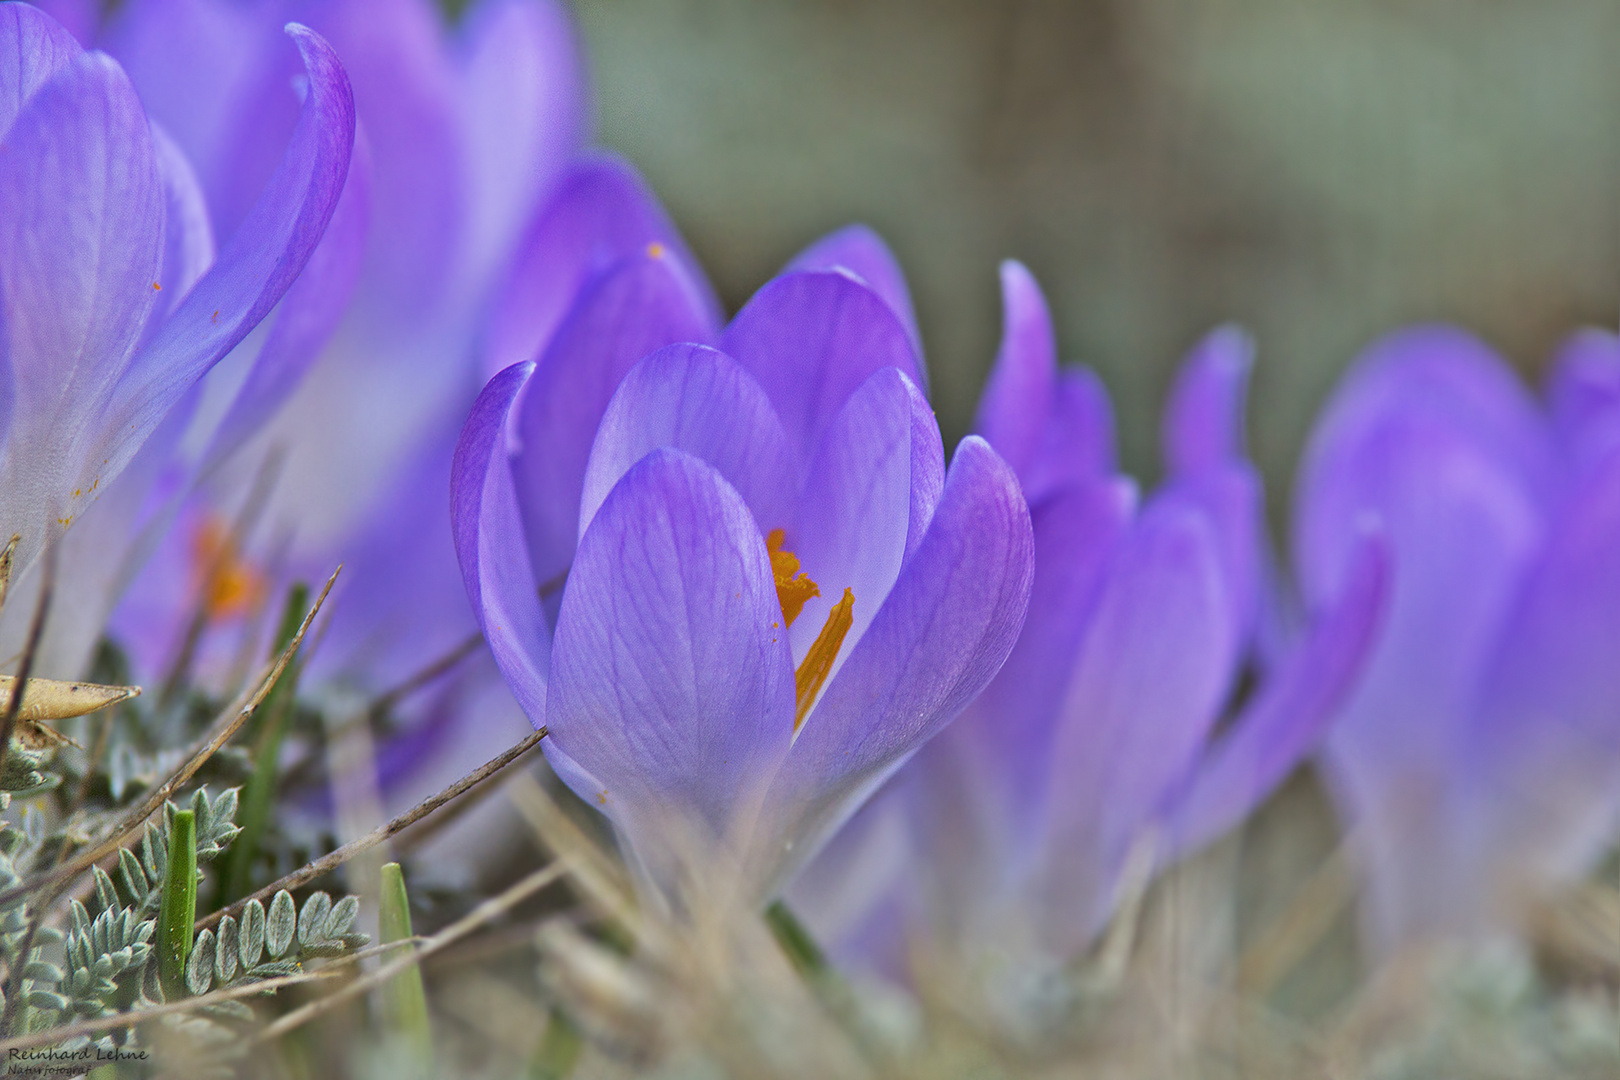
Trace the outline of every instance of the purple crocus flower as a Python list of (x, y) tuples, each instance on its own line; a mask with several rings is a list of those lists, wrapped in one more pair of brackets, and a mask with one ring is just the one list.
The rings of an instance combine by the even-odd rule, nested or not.
[[(1312, 748), (1368, 647), (1380, 610), (1385, 572), (1381, 544), (1348, 530), (1346, 576), (1322, 597), (1303, 639), (1270, 663), (1257, 650), (1263, 574), (1260, 480), (1241, 450), (1242, 412), (1252, 346), (1237, 329), (1219, 329), (1192, 350), (1172, 390), (1164, 427), (1165, 482), (1139, 507), (1136, 485), (1116, 474), (1109, 404), (1095, 376), (1083, 369), (1058, 370), (1050, 316), (1035, 281), (1020, 264), (1004, 265), (1005, 336), (979, 411), (978, 428), (1016, 469), (1032, 509), (1036, 580), (1028, 618), (1009, 660), (982, 695), (896, 781), (913, 818), (914, 859), (902, 888), (923, 933), (948, 950), (1012, 958), (1021, 973), (1037, 958), (1060, 964), (1082, 953), (1113, 911), (1121, 878), (1134, 850), (1161, 866), (1206, 843), (1244, 818)], [(1245, 668), (1255, 672), (1256, 688), (1243, 700), (1235, 700)]]
[[(304, 74), (304, 100), (264, 176), (217, 255), (192, 166), (168, 135), (151, 121), (124, 69), (103, 53), (85, 51), (63, 27), (35, 7), (0, 4), (0, 429), (0, 531), (19, 537), (15, 572), (21, 574), (48, 544), (84, 535), (68, 529), (110, 487), (110, 503), (138, 504), (144, 486), (120, 472), (165, 448), (187, 417), (195, 384), (273, 309), (313, 257), (345, 185), (354, 134), (353, 101), (345, 73), (328, 44), (303, 26), (287, 26)], [(68, 590), (95, 575), (75, 575), (71, 550), (60, 568)], [(91, 517), (113, 514), (98, 504)]]
[(1429, 325), (1399, 332), (1374, 345), (1346, 376), (1314, 432), (1299, 480), (1295, 540), (1304, 593), (1317, 600), (1341, 587), (1349, 559), (1347, 537), (1355, 520), (1372, 511), (1384, 520), (1396, 565), (1388, 624), (1327, 745), (1326, 763), (1365, 872), (1365, 920), (1373, 947), (1384, 951), (1428, 934), (1498, 928), (1523, 913), (1522, 905), (1586, 871), (1615, 835), (1620, 803), (1620, 520), (1620, 349), (1613, 334), (1591, 331), (1575, 337), (1557, 358), (1539, 406), (1488, 347), (1456, 329)]
[[(241, 210), (242, 194), (263, 170), (262, 138), (287, 126), (286, 68), (274, 51), (274, 27), (291, 14), (306, 19), (334, 43), (352, 77), (370, 181), (369, 227), (360, 240), (353, 297), (327, 290), (340, 305), (296, 366), (284, 365), (274, 379), (250, 380), (208, 451), (213, 468), (119, 611), (115, 626), (147, 672), (168, 670), (201, 603), (216, 623), (201, 650), (223, 672), (291, 578), (319, 579), (344, 562), (331, 620), (308, 674), (311, 685), (348, 684), (367, 694), (389, 687), (450, 653), (476, 632), (456, 569), (443, 493), (458, 428), (484, 379), (477, 346), (485, 313), (530, 221), (541, 214), (584, 134), (581, 59), (566, 7), (551, 0), (484, 0), (450, 30), (429, 0), (340, 0), (318, 3), (278, 0), (232, 5), (186, 0), (131, 0), (102, 32), (150, 103), (191, 153), (222, 228)], [(279, 461), (273, 490), (249, 537), (230, 538), (230, 525), (266, 461)], [(209, 559), (227, 539), (234, 545), (228, 562), (245, 587), (200, 598)], [(455, 768), (489, 757), (488, 741), (468, 738), (457, 755), (389, 754), (387, 760)], [(422, 733), (453, 734), (424, 717), (456, 714), (425, 698)], [(252, 134), (221, 123), (233, 109), (252, 117)], [(476, 678), (476, 663), (459, 668), (454, 678)]]
[(536, 361), (509, 366), (487, 385), (463, 431), (454, 466), (452, 513), (465, 582), (497, 661), (532, 722), (549, 728), (544, 751), (561, 779), (610, 818), (643, 879), (668, 896), (690, 872), (731, 864), (747, 897), (769, 898), (864, 799), (988, 683), (1011, 647), (1028, 602), (1032, 550), (1027, 511), (1010, 468), (978, 437), (962, 442), (947, 473), (938, 429), (927, 403), (903, 279), (877, 237), (861, 228), (833, 234), (763, 287), (722, 331), (715, 326), (709, 293), (681, 248), (659, 241), (630, 252), (592, 276)]

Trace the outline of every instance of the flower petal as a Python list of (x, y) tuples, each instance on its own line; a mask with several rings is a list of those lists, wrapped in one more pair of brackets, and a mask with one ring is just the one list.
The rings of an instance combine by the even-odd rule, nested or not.
[(1544, 422), (1526, 391), (1500, 358), (1475, 338), (1447, 326), (1418, 326), (1392, 334), (1368, 348), (1341, 383), (1315, 428), (1300, 470), (1302, 498), (1296, 499), (1296, 554), (1309, 601), (1324, 602), (1338, 591), (1324, 578), (1327, 566), (1341, 566), (1355, 535), (1348, 527), (1366, 507), (1343, 499), (1351, 491), (1349, 474), (1364, 472), (1384, 429), (1394, 424), (1451, 432), (1468, 444), (1483, 466), (1500, 472), (1541, 506), (1547, 503), (1553, 489), (1553, 449)]
[(1197, 772), (1166, 813), (1171, 850), (1162, 856), (1163, 862), (1197, 850), (1241, 821), (1279, 785), (1322, 737), (1370, 654), (1383, 614), (1391, 573), (1389, 551), (1382, 535), (1375, 530), (1364, 535), (1353, 557), (1342, 595), (1315, 619), (1305, 639), (1269, 673), (1257, 696), (1232, 723), (1230, 729), (1207, 750)]
[(1452, 331), (1411, 331), (1384, 342), (1346, 380), (1311, 439), (1296, 501), (1296, 559), (1307, 604), (1322, 606), (1345, 587), (1358, 522), (1374, 514), (1386, 531), (1393, 569), (1387, 612), (1372, 653), (1328, 736), (1324, 760), (1335, 799), (1355, 829), (1368, 875), (1365, 912), (1370, 939), (1381, 949), (1462, 914), (1474, 879), (1461, 839), (1461, 789), (1455, 761), (1469, 739), (1470, 698), (1491, 660), (1493, 639), (1543, 541), (1553, 483), (1546, 478), (1552, 457), (1549, 434), (1511, 375), (1488, 351)]
[(352, 81), (355, 108), (361, 120), (375, 165), (371, 190), (371, 214), (375, 223), (367, 242), (365, 273), (357, 303), (364, 318), (381, 320), (383, 329), (392, 328), (402, 311), (432, 310), (457, 297), (463, 227), (470, 213), (465, 181), (457, 78), (444, 43), (443, 13), (433, 0), (323, 0), (307, 7), (311, 26), (330, 44)]
[(520, 451), (513, 463), (536, 582), (550, 594), (569, 568), (580, 533), (578, 525), (586, 468), (600, 422), (620, 381), (641, 358), (670, 343), (701, 340), (707, 329), (699, 295), (677, 260), (639, 251), (586, 288), (542, 356), (519, 409)]
[(918, 795), (930, 809), (917, 823), (935, 870), (956, 870), (960, 890), (1007, 888), (1042, 840), (1056, 722), (1104, 576), (1136, 510), (1137, 494), (1132, 482), (1115, 479), (1066, 488), (1032, 508), (1034, 576), (1028, 614), (1014, 650), (989, 686), (907, 768), (918, 780)]
[(1263, 485), (1257, 472), (1246, 459), (1243, 447), (1244, 408), (1254, 349), (1251, 337), (1237, 326), (1225, 326), (1209, 334), (1191, 351), (1179, 372), (1167, 405), (1163, 429), (1165, 461), (1172, 485), (1204, 507), (1216, 527), (1239, 639), (1247, 637), (1255, 624), (1261, 602)]
[(1217, 328), (1194, 347), (1179, 371), (1167, 405), (1164, 426), (1164, 456), (1169, 473), (1178, 476), (1190, 476), (1243, 458), (1244, 409), (1254, 352), (1253, 338), (1236, 325)]
[(464, 15), (461, 116), (467, 142), (470, 271), (477, 281), (506, 264), (524, 227), (586, 136), (589, 97), (584, 56), (566, 5), (556, 0), (483, 0)]
[(1194, 474), (1172, 482), (1169, 488), (1200, 506), (1215, 528), (1233, 623), (1233, 632), (1238, 640), (1247, 640), (1255, 629), (1263, 600), (1263, 546), (1266, 542), (1263, 520), (1263, 483), (1256, 468), (1240, 459), (1207, 467)]
[(746, 824), (747, 804), (789, 747), (793, 726), (793, 673), (766, 548), (748, 508), (714, 468), (680, 451), (658, 448), (625, 474), (598, 511), (581, 542), (557, 624), (548, 725), (551, 742), (604, 786), (576, 793), (614, 819), (654, 871), (671, 857), (658, 847), (670, 835), (665, 818), (691, 816), (680, 824), (705, 826), (718, 836)]
[(216, 245), (202, 188), (192, 167), (177, 144), (158, 126), (152, 125), (152, 133), (157, 162), (164, 179), (166, 195), (165, 244), (160, 281), (163, 294), (156, 317), (149, 323), (148, 332), (155, 331), (165, 317), (175, 309), (212, 264), (216, 255)]
[(1067, 687), (1074, 677), (1077, 656), (1117, 550), (1136, 512), (1137, 492), (1131, 481), (1113, 480), (1064, 491), (1032, 510), (1035, 559), (1034, 584), (1028, 615), (1018, 644), (993, 682), (952, 729), (948, 738), (974, 738), (982, 756), (997, 763), (1014, 798), (1025, 807), (1018, 819), (1033, 832), (1038, 809), (1044, 802), (1056, 723)]
[(0, 139), (4, 137), (29, 99), (54, 75), (84, 52), (71, 33), (56, 20), (35, 6), (19, 3), (0, 5)]
[(799, 471), (780, 423), (759, 385), (734, 360), (706, 346), (679, 343), (659, 350), (632, 367), (616, 391), (599, 426), (586, 473), (580, 513), (580, 535), (621, 477), (651, 450), (661, 446), (682, 450), (710, 464), (737, 490), (753, 513), (762, 536), (777, 528), (796, 532), (797, 520), (793, 479)]
[(1041, 452), (1045, 449), (1057, 391), (1057, 360), (1055, 335), (1046, 301), (1032, 275), (1022, 264), (1010, 260), (1002, 263), (1003, 327), (1001, 346), (979, 405), (975, 428), (1015, 470), (1028, 489), (1028, 478), (1039, 465)]
[(371, 164), (366, 153), (356, 152), (333, 215), (301, 274), (284, 295), (267, 337), (216, 432), (199, 468), (204, 470), (225, 458), (255, 433), (288, 400), (336, 330), (355, 293), (364, 260), (370, 218)]
[(794, 258), (783, 272), (845, 270), (852, 273), (882, 297), (906, 328), (918, 357), (923, 355), (921, 339), (909, 290), (899, 263), (879, 235), (867, 226), (855, 223), (821, 239)]
[(1013, 472), (981, 438), (969, 437), (959, 445), (929, 530), (867, 630), (806, 721), (769, 796), (776, 843), (764, 853), (767, 893), (780, 886), (895, 769), (957, 714), (989, 682), (1011, 651), (1028, 608), (1034, 551), (1029, 516)]
[(1489, 849), (1499, 863), (1497, 887), (1528, 892), (1571, 881), (1589, 869), (1613, 841), (1620, 818), (1620, 684), (1620, 510), (1620, 452), (1610, 452), (1552, 524), (1545, 550), (1512, 607), (1476, 695), (1477, 724), (1457, 767), (1474, 784), (1472, 816), (1476, 841)]
[(534, 364), (521, 364), (499, 373), (482, 391), (462, 431), (453, 459), (451, 479), (451, 521), (457, 556), (470, 602), (497, 664), (526, 714), (537, 728), (546, 721), (550, 636), (531, 569), (509, 456), (514, 403), (534, 372)]
[(1382, 761), (1439, 763), (1448, 759), (1464, 715), (1463, 701), (1481, 673), (1490, 638), (1541, 541), (1545, 519), (1535, 491), (1527, 490), (1522, 471), (1501, 460), (1499, 446), (1462, 412), (1466, 404), (1445, 400), (1446, 389), (1415, 382), (1413, 397), (1359, 398), (1353, 380), (1312, 440), (1297, 498), (1297, 563), (1307, 604), (1322, 607), (1343, 591), (1359, 522), (1374, 514), (1385, 527), (1395, 569), (1387, 619), (1380, 641), (1331, 739), (1336, 756), (1366, 757), (1360, 766), (1383, 776)]
[(931, 408), (915, 385), (895, 368), (883, 368), (873, 374), (850, 396), (826, 430), (808, 472), (796, 518), (798, 529), (787, 532), (787, 547), (800, 557), (804, 572), (820, 585), (820, 595), (810, 599), (789, 631), (795, 660), (802, 661), (846, 587), (854, 591), (853, 623), (829, 673), (835, 675), (881, 607), (899, 575), (903, 562), (924, 539), (944, 482), (943, 446)]
[(1577, 473), (1583, 475), (1598, 466), (1620, 443), (1620, 338), (1608, 330), (1586, 329), (1572, 336), (1559, 351), (1548, 377), (1547, 396), (1554, 426), (1566, 455), (1573, 461)]
[(1114, 425), (1111, 406), (1106, 390), (1094, 371), (1083, 367), (1072, 367), (1059, 371), (1054, 389), (1053, 406), (1042, 436), (1041, 446), (1023, 480), (1026, 496), (1033, 503), (1068, 485), (1092, 483), (1112, 477), (1117, 471)]
[(310, 81), (302, 116), (277, 175), (218, 259), (121, 377), (110, 411), (108, 428), (84, 480), (111, 479), (184, 392), (249, 333), (290, 288), (320, 240), (343, 189), (354, 138), (354, 106), (345, 74), (331, 48), (311, 31), (291, 23), (288, 29), (304, 58)]
[(654, 246), (679, 263), (697, 297), (704, 330), (691, 338), (705, 343), (714, 339), (720, 319), (719, 306), (698, 266), (655, 197), (629, 165), (616, 158), (604, 157), (578, 162), (560, 180), (553, 195), (522, 239), (507, 286), (493, 313), (485, 349), (485, 370), (494, 371), (513, 363), (537, 359), (578, 297), (594, 280), (629, 257), (643, 255)]
[(848, 398), (872, 373), (885, 366), (896, 367), (917, 385), (925, 385), (920, 364), (903, 324), (877, 292), (850, 276), (835, 272), (799, 272), (782, 275), (759, 289), (723, 334), (720, 349), (739, 361), (763, 386), (804, 463), (808, 464), (823, 430)]
[(298, 119), (299, 103), (288, 82), (298, 69), (292, 53), (274, 32), (280, 25), (270, 4), (220, 4), (205, 0), (128, 0), (111, 8), (100, 39), (103, 47), (120, 62), (138, 89), (149, 115), (173, 137), (197, 171), (217, 236), (228, 237), (239, 227), (273, 173)]
[[(37, 555), (49, 521), (63, 528), (95, 495), (90, 479), (75, 481), (86, 461), (101, 462), (91, 448), (118, 421), (105, 415), (106, 404), (154, 305), (162, 255), (164, 191), (147, 121), (132, 87), (118, 66), (102, 54), (82, 53), (34, 94), (0, 143), (0, 349), (10, 373), (9, 432), (0, 479), (0, 531), (25, 537), (16, 557), (19, 571)], [(112, 469), (101, 471), (101, 483), (111, 480)]]
[(1120, 544), (1094, 601), (1061, 703), (1047, 763), (1050, 777), (1046, 817), (1051, 831), (1042, 854), (1052, 947), (1064, 955), (1085, 945), (1111, 909), (1115, 881), (1130, 850), (1174, 786), (1183, 779), (1218, 717), (1238, 657), (1215, 533), (1206, 516), (1189, 501), (1168, 493), (1150, 502)]

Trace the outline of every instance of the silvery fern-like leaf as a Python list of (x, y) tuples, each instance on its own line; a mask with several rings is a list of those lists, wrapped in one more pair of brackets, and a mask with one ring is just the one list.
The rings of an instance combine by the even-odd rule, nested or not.
[(224, 790), (212, 805), (212, 817), (217, 827), (223, 823), (233, 823), (238, 810), (240, 788), (234, 787)]
[(206, 788), (198, 788), (192, 795), (188, 809), (192, 811), (194, 818), (196, 834), (199, 838), (208, 836), (211, 831), (212, 819), (211, 806), (206, 793)]
[(351, 950), (342, 940), (317, 940), (301, 946), (301, 955), (310, 958), (335, 958), (343, 956)]
[(266, 943), (270, 957), (274, 959), (280, 959), (286, 954), (294, 939), (297, 922), (295, 905), (290, 894), (285, 890), (280, 890), (274, 897), (267, 916), (266, 927)]
[(331, 897), (324, 892), (318, 891), (307, 898), (303, 906), (298, 922), (298, 939), (301, 945), (306, 947), (324, 939), (324, 929), (332, 907)]
[(93, 870), (96, 895), (102, 911), (118, 909), (121, 905), (113, 882), (109, 875), (97, 865)]
[(30, 989), (24, 992), (23, 999), (27, 1005), (33, 1008), (48, 1011), (59, 1012), (66, 1011), (69, 1005), (68, 999), (58, 994), (43, 989)]
[(126, 893), (137, 903), (143, 901), (150, 890), (147, 877), (134, 853), (126, 849), (119, 849), (119, 865), (120, 873)]
[(194, 997), (207, 993), (213, 982), (215, 955), (215, 939), (212, 931), (205, 929), (198, 936), (188, 959), (185, 974), (187, 988)]
[(209, 1004), (201, 1007), (201, 1011), (208, 1015), (229, 1020), (251, 1021), (255, 1019), (254, 1011), (245, 1002), (234, 1000), (227, 1000)]
[(255, 966), (238, 979), (238, 985), (244, 982), (259, 981), (295, 974), (301, 970), (298, 962), (294, 960), (283, 960), (263, 963)]
[(359, 913), (360, 902), (358, 897), (350, 895), (333, 905), (321, 935), (325, 939), (338, 939), (349, 933)]
[(23, 967), (21, 975), (25, 978), (52, 984), (60, 983), (64, 977), (62, 970), (53, 965), (41, 960), (29, 960)]
[(238, 925), (234, 918), (227, 915), (220, 922), (218, 928), (215, 962), (215, 973), (217, 981), (220, 985), (225, 985), (233, 979), (238, 969), (240, 956), (239, 952)]
[(143, 863), (149, 879), (154, 882), (162, 881), (166, 872), (168, 858), (167, 845), (157, 826), (149, 825), (143, 837)]
[(69, 973), (88, 967), (87, 947), (84, 942), (82, 935), (75, 933), (68, 938), (66, 950), (66, 957)]
[(166, 1003), (166, 999), (163, 993), (159, 976), (159, 965), (153, 964), (147, 964), (142, 972), (140, 995), (151, 1005), (160, 1005)]
[(266, 915), (262, 904), (256, 899), (244, 906), (240, 927), (240, 937), (239, 952), (242, 968), (250, 969), (258, 963), (263, 951), (265, 941)]

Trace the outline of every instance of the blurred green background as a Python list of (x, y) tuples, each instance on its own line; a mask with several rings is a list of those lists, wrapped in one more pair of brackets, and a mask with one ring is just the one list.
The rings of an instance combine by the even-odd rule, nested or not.
[(1615, 0), (623, 0), (575, 0), (593, 65), (600, 141), (632, 158), (661, 194), (733, 310), (788, 257), (819, 234), (852, 219), (875, 225), (895, 247), (912, 283), (934, 383), (934, 400), (949, 441), (965, 432), (999, 337), (998, 260), (1016, 256), (1037, 273), (1055, 310), (1063, 358), (1096, 366), (1115, 394), (1127, 466), (1142, 476), (1156, 475), (1157, 408), (1181, 352), (1208, 327), (1235, 318), (1255, 332), (1261, 347), (1249, 430), (1274, 492), (1283, 492), (1312, 415), (1359, 346), (1405, 320), (1447, 318), (1475, 328), (1532, 374), (1567, 330), (1581, 321), (1613, 325), (1620, 305), (1620, 3)]

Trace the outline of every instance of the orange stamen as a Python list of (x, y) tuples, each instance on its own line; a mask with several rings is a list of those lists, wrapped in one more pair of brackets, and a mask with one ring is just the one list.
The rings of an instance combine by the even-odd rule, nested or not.
[(833, 663), (853, 622), (853, 592), (846, 587), (842, 599), (830, 610), (825, 624), (796, 671), (796, 708), (794, 726), (795, 733), (799, 730), (818, 693), (830, 674)]
[(224, 525), (215, 517), (210, 516), (200, 523), (193, 534), (191, 546), (194, 572), (207, 616), (212, 619), (221, 619), (244, 614), (253, 609), (265, 595), (266, 583), (262, 575), (251, 565), (240, 557), (235, 540)]
[(800, 571), (800, 560), (792, 552), (784, 550), (785, 530), (779, 528), (771, 531), (767, 536), (767, 546), (780, 604), (782, 608), (786, 625), (791, 626), (810, 598), (820, 595), (818, 584)]

